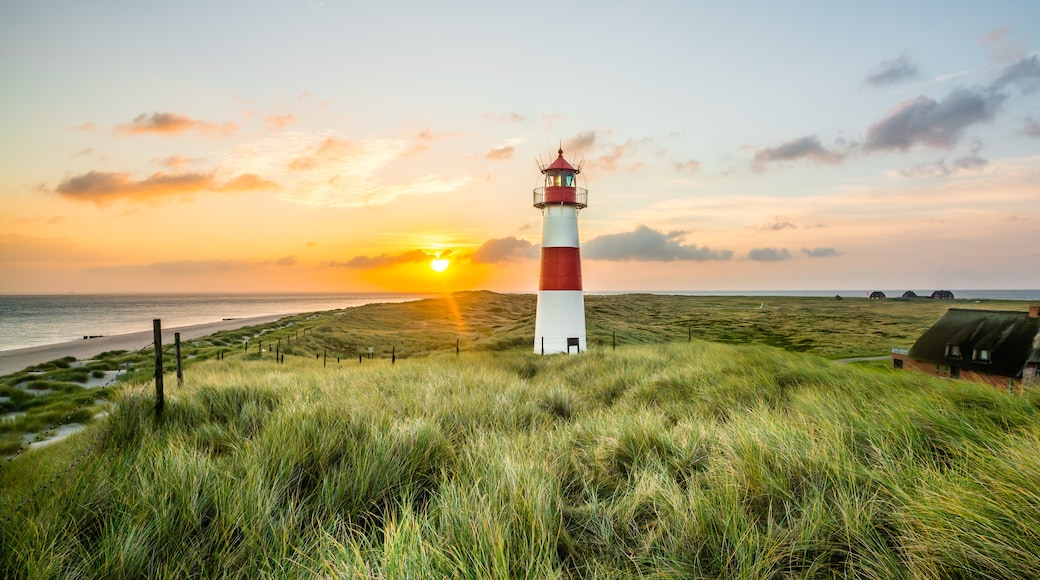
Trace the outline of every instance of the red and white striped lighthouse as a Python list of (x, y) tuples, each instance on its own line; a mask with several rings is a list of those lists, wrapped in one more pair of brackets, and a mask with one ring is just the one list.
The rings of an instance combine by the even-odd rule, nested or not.
[(534, 206), (542, 211), (543, 219), (540, 272), (534, 345), (534, 353), (578, 353), (586, 349), (586, 332), (577, 220), (579, 211), (587, 206), (587, 190), (576, 186), (576, 176), (581, 171), (564, 160), (562, 147), (555, 162), (540, 169), (545, 176), (545, 186), (534, 190)]

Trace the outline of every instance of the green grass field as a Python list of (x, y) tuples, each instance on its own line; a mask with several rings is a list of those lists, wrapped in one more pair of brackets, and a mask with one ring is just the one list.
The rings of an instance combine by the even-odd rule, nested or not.
[[(975, 384), (941, 380), (873, 365), (839, 365), (827, 358), (885, 353), (892, 346), (907, 346), (952, 303), (630, 296), (588, 297), (589, 352), (575, 357), (531, 354), (534, 297), (468, 293), (442, 299), (299, 316), (272, 327), (218, 334), (197, 345), (182, 388), (168, 374), (166, 412), (157, 419), (143, 355), (111, 354), (134, 369), (112, 394), (110, 414), (65, 441), (23, 454), (0, 468), (0, 572), (5, 577), (188, 577), (539, 578), (716, 577), (1040, 578), (1040, 395), (1032, 389), (1017, 397)], [(274, 341), (286, 362), (242, 346)], [(358, 363), (356, 353), (375, 345), (379, 358)], [(326, 350), (343, 361), (323, 367)], [(1024, 309), (1020, 303), (978, 305)]]

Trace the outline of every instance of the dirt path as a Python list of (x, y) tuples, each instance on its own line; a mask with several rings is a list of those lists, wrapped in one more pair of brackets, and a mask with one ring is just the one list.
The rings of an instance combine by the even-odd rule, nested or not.
[[(0, 376), (17, 372), (27, 367), (68, 356), (72, 356), (79, 360), (88, 359), (103, 352), (113, 350), (139, 350), (152, 344), (153, 333), (150, 329), (139, 332), (88, 339), (84, 339), (62, 343), (4, 351), (0, 351)], [(163, 329), (163, 340), (164, 344), (173, 342), (175, 332), (180, 332), (182, 341), (203, 337), (217, 332), (273, 322), (293, 314), (280, 314), (257, 317), (235, 319), (195, 325)]]

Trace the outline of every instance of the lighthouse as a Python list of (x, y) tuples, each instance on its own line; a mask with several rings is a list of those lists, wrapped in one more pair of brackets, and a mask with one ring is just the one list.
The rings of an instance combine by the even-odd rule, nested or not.
[(555, 161), (549, 165), (540, 167), (544, 177), (544, 187), (536, 188), (533, 193), (534, 206), (542, 211), (543, 221), (539, 283), (534, 344), (534, 352), (541, 354), (564, 353), (576, 354), (586, 350), (586, 332), (580, 254), (577, 223), (579, 211), (587, 206), (587, 190), (576, 186), (576, 177), (580, 171), (565, 160), (561, 148)]

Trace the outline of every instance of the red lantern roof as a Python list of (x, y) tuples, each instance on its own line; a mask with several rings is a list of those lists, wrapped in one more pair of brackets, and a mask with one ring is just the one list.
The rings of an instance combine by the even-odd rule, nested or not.
[(564, 159), (562, 148), (558, 149), (558, 158), (550, 165), (543, 169), (543, 173), (554, 170), (561, 170), (573, 172), (576, 174), (581, 172), (580, 170), (575, 168)]

